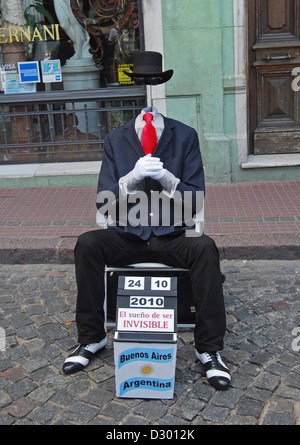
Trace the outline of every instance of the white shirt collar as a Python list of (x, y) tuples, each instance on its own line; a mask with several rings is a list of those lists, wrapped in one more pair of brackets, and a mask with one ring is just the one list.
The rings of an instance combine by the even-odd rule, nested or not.
[(153, 121), (155, 121), (157, 119), (158, 115), (157, 109), (154, 107), (147, 107), (143, 109), (142, 108), (141, 115), (142, 120), (144, 115), (144, 114), (149, 113), (153, 115)]
[(143, 109), (142, 109), (140, 114), (137, 117), (135, 121), (135, 128), (137, 129), (143, 127), (145, 124), (145, 120), (144, 122), (143, 115), (146, 113), (150, 113), (153, 115), (152, 124), (156, 127), (164, 127), (163, 117), (162, 115), (158, 113), (157, 109), (154, 107), (147, 107)]
[(136, 117), (135, 122), (135, 128), (137, 135), (141, 142), (143, 128), (146, 123), (143, 118), (144, 113), (149, 113), (153, 114), (153, 116), (152, 123), (156, 130), (157, 138), (158, 142), (160, 138), (164, 129), (164, 120), (163, 116), (159, 113), (155, 107), (147, 107), (143, 109), (142, 109), (140, 114)]

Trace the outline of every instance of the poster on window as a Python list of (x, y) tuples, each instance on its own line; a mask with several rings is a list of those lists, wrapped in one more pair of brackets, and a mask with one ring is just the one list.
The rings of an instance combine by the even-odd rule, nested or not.
[(118, 76), (119, 84), (122, 85), (131, 85), (135, 84), (135, 82), (131, 80), (129, 76), (126, 75), (126, 71), (131, 72), (132, 72), (133, 64), (124, 64), (124, 63), (118, 65)]
[(61, 82), (62, 80), (61, 65), (60, 60), (42, 60), (41, 63), (42, 81), (45, 83)]
[(28, 62), (18, 62), (19, 80), (20, 83), (39, 83), (40, 79), (39, 66), (37, 61), (32, 61)]
[(19, 78), (19, 74), (18, 73), (8, 72), (2, 74), (4, 93), (7, 94), (12, 94), (31, 93), (36, 92), (36, 83), (21, 83)]

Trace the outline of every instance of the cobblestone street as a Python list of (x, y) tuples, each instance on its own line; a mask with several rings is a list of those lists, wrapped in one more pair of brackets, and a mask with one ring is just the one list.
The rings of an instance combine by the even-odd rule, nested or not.
[(0, 265), (0, 321), (2, 350), (0, 354), (0, 424), (69, 425), (75, 424), (104, 425), (196, 425), (208, 424), (251, 425), (300, 425), (300, 299), (300, 261), (234, 260), (222, 260), (222, 270), (227, 277), (224, 287), (227, 316), (227, 326), (226, 345), (222, 355), (232, 372), (232, 385), (228, 391), (218, 392), (207, 383), (200, 365), (196, 360), (191, 330), (179, 329), (176, 375), (175, 395), (172, 400), (120, 399), (115, 396), (115, 384), (113, 346), (113, 328), (108, 331), (108, 345), (88, 366), (84, 371), (69, 377), (61, 373), (64, 359), (76, 345), (75, 307), (76, 297), (76, 287), (73, 264)]

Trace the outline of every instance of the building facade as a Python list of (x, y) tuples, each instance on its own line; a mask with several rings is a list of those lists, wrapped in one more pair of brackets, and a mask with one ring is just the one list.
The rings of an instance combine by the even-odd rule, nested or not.
[[(32, 15), (39, 24), (29, 35), (28, 20), (21, 25), (4, 22), (3, 12), (0, 30), (0, 43), (2, 50), (2, 74), (7, 80), (0, 98), (2, 108), (0, 128), (1, 186), (45, 186), (51, 184), (46, 174), (56, 174), (55, 183), (64, 186), (93, 184), (101, 163), (104, 135), (134, 115), (144, 104), (156, 106), (161, 113), (191, 125), (198, 131), (207, 183), (216, 183), (298, 180), (300, 168), (300, 23), (300, 0), (276, 0), (276, 9), (272, 0), (117, 0), (113, 2), (85, 0), (81, 5), (76, 25), (81, 21), (80, 10), (90, 21), (90, 39), (94, 57), (88, 73), (80, 71), (74, 60), (70, 63), (69, 59), (74, 55), (74, 40), (67, 33), (70, 23), (64, 24), (63, 12), (55, 8), (55, 1), (35, 1), (47, 10), (48, 15), (38, 6)], [(125, 71), (132, 69), (131, 53), (140, 49), (159, 51), (164, 55), (164, 69), (174, 69), (174, 75), (169, 83), (144, 88), (130, 83)], [(24, 41), (27, 35), (26, 55), (20, 62), (37, 62), (40, 78), (39, 83), (20, 83), (13, 92), (14, 80), (22, 74), (9, 72), (9, 61), (4, 43), (21, 43), (21, 35)], [(45, 173), (31, 178), (19, 178), (20, 165), (26, 165), (27, 171), (33, 171), (38, 164)], [(101, 42), (91, 39), (95, 18), (101, 31)], [(61, 62), (57, 70), (57, 82), (50, 71), (49, 61)], [(58, 4), (66, 4), (76, 16), (77, 0), (66, 0)], [(21, 63), (18, 67), (31, 74), (31, 65)], [(29, 12), (26, 0), (16, 0)], [(28, 57), (29, 51), (38, 47), (40, 51)], [(58, 172), (63, 170), (67, 173), (60, 178)], [(117, 35), (117, 45), (110, 45)], [(108, 4), (113, 5), (115, 10), (108, 10)], [(79, 182), (75, 171), (81, 173)], [(46, 53), (52, 45), (53, 53)]]
[(300, 151), (299, 126), (299, 114), (300, 94), (297, 80), (300, 70), (299, 42), (300, 1), (296, 0), (212, 0), (162, 1), (164, 54), (167, 66), (172, 66), (175, 72), (173, 81), (166, 85), (167, 114), (188, 122), (198, 130), (205, 167), (207, 181), (214, 183), (245, 181), (290, 180), (299, 179)]

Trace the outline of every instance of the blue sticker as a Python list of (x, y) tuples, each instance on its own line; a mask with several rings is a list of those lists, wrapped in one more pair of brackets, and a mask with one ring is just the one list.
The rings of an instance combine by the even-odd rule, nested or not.
[(168, 349), (154, 349), (138, 348), (134, 348), (126, 350), (119, 354), (118, 361), (118, 368), (120, 368), (126, 364), (136, 361), (149, 361), (159, 363), (167, 363), (173, 360), (174, 356), (175, 348), (173, 347)]
[(39, 65), (37, 61), (32, 61), (30, 62), (19, 62), (18, 64), (20, 83), (38, 83), (40, 82), (40, 78)]

